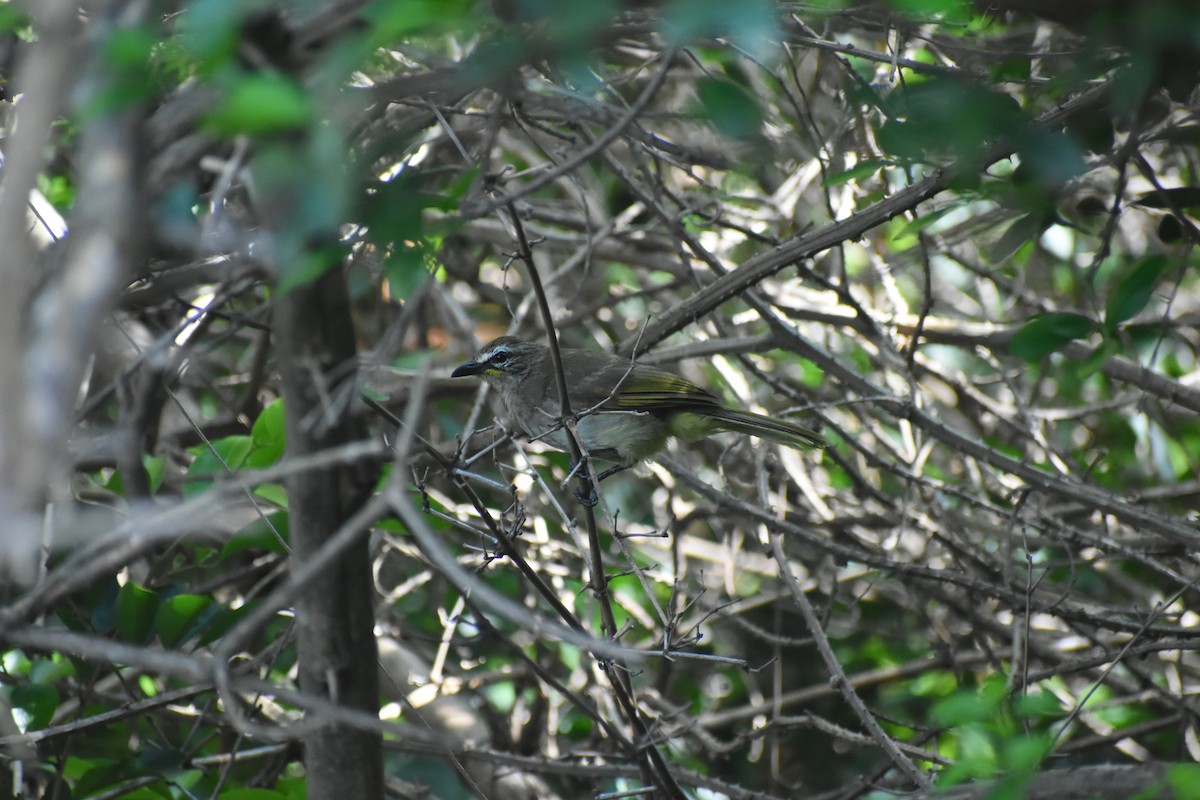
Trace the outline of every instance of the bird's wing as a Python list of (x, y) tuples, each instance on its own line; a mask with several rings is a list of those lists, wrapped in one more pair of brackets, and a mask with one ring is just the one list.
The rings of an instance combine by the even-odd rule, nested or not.
[[(637, 364), (631, 369), (626, 365), (611, 365), (596, 376), (597, 387), (605, 387), (602, 394), (598, 393), (597, 402), (603, 401), (601, 408), (608, 410), (653, 412), (685, 407), (708, 406), (721, 406), (719, 399), (709, 391), (674, 373), (647, 365)], [(619, 383), (619, 391), (612, 392)]]

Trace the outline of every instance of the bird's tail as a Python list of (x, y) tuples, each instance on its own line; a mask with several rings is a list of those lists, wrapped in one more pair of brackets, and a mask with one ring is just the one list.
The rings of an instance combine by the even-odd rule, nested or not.
[(825, 439), (816, 432), (790, 422), (771, 418), (751, 412), (725, 408), (705, 409), (705, 416), (714, 421), (719, 430), (731, 431), (766, 439), (803, 451), (823, 448), (827, 445)]

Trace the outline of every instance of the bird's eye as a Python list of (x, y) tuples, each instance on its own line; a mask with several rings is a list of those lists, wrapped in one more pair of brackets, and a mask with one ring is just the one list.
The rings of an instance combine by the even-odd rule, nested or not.
[(509, 352), (505, 350), (500, 350), (493, 354), (493, 355), (489, 360), (492, 365), (501, 367), (508, 363), (510, 358)]

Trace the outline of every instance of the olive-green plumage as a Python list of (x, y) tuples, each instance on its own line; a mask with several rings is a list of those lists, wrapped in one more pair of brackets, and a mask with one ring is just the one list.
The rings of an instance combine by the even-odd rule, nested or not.
[[(673, 373), (594, 350), (562, 348), (561, 355), (571, 409), (578, 417), (577, 430), (583, 447), (592, 456), (629, 466), (658, 452), (671, 436), (691, 442), (717, 432), (731, 431), (767, 439), (802, 451), (825, 446), (822, 436), (792, 423), (725, 406), (715, 394)], [(496, 389), (513, 420), (531, 437), (563, 450), (569, 447), (559, 421), (561, 407), (549, 349), (545, 345), (530, 343), (505, 335), (485, 346), (474, 358), (455, 369), (451, 376), (479, 375)]]

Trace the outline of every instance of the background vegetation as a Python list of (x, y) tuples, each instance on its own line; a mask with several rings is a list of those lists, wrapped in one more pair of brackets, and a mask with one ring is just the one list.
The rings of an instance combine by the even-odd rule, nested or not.
[[(0, 182), (0, 796), (60, 798), (519, 797), (882, 798), (952, 788), (951, 797), (1196, 797), (1200, 401), (1196, 80), (1200, 63), (1200, 10), (1186, 0), (850, 3), (389, 0), (31, 0), (0, 3), (3, 173)], [(576, 502), (568, 455), (510, 437), (485, 391), (447, 375), (482, 342), (505, 331), (544, 338), (535, 274), (561, 343), (609, 350), (675, 368), (734, 402), (821, 429), (831, 446), (811, 457), (731, 435), (668, 451), (660, 462), (605, 482), (594, 511)]]

